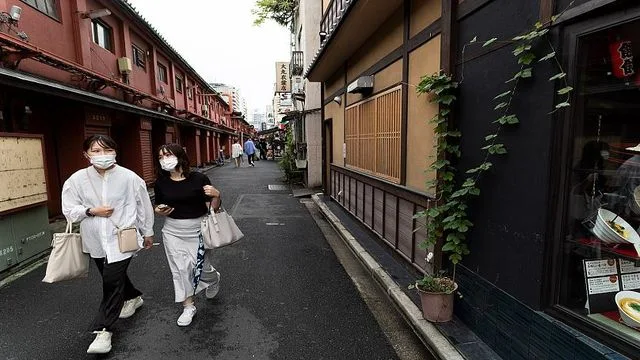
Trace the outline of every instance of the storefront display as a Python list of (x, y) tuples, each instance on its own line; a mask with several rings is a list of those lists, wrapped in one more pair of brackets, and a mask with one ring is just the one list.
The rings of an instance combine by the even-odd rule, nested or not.
[(560, 305), (592, 322), (602, 325), (616, 335), (640, 346), (640, 219), (640, 66), (640, 61), (635, 60), (640, 54), (640, 21), (635, 21), (587, 35), (581, 39), (578, 46), (576, 75), (577, 79), (574, 120), (573, 167), (571, 171), (570, 199), (567, 229), (564, 245)]

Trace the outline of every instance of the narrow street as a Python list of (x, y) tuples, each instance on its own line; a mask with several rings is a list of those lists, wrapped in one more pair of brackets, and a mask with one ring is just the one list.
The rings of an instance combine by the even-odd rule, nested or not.
[[(215, 299), (207, 301), (202, 293), (196, 300), (198, 311), (191, 327), (181, 328), (175, 324), (182, 308), (173, 302), (173, 290), (168, 266), (162, 246), (155, 246), (151, 251), (142, 251), (133, 261), (129, 271), (132, 281), (143, 291), (145, 303), (131, 318), (118, 321), (114, 329), (113, 348), (106, 359), (397, 359), (396, 352), (304, 204), (292, 196), (288, 187), (269, 191), (269, 185), (280, 185), (281, 172), (274, 161), (259, 161), (254, 168), (236, 168), (230, 164), (206, 172), (223, 194), (223, 204), (233, 215), (245, 235), (241, 243), (218, 251), (215, 263), (222, 276), (221, 291)], [(91, 265), (90, 278), (55, 284), (42, 283), (45, 265), (0, 288), (0, 359), (69, 359), (92, 358), (84, 352), (94, 336), (86, 330), (97, 308), (101, 294), (101, 283), (95, 265)], [(162, 219), (156, 218), (156, 242), (162, 242), (160, 234)], [(377, 306), (390, 313), (389, 307)]]

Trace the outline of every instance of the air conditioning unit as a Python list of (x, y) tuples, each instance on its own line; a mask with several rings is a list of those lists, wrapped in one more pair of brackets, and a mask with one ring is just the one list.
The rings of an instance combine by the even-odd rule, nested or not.
[(291, 89), (291, 93), (294, 94), (304, 94), (304, 82), (302, 77), (300, 76), (293, 76), (292, 78)]
[(121, 57), (117, 59), (118, 67), (119, 71), (123, 74), (127, 74), (131, 73), (132, 69), (132, 64), (131, 59), (130, 59), (126, 57)]

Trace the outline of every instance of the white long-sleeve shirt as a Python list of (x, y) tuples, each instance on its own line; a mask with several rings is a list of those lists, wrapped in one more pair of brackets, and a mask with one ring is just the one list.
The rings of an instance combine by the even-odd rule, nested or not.
[[(142, 236), (153, 236), (154, 211), (147, 191), (145, 182), (136, 174), (128, 169), (115, 165), (113, 169), (107, 170), (102, 177), (93, 166), (77, 171), (64, 183), (62, 193), (62, 212), (71, 222), (80, 222), (80, 231), (84, 251), (89, 253), (92, 258), (106, 258), (109, 263), (120, 261), (131, 257), (134, 252), (120, 253), (117, 237), (117, 231), (116, 224), (120, 228), (135, 226), (138, 230), (138, 241), (141, 246), (143, 241)], [(110, 218), (100, 217), (87, 217), (86, 209), (100, 206), (109, 206), (114, 209)]]
[(232, 146), (232, 157), (235, 158), (241, 156), (243, 153), (243, 149), (241, 145), (237, 143), (234, 143)]

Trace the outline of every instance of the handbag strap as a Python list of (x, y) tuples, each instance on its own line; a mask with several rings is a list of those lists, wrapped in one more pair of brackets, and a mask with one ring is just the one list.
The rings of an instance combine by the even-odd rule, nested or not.
[(72, 223), (68, 218), (67, 220), (67, 224), (65, 229), (65, 233), (72, 233)]
[[(89, 171), (87, 167), (86, 171), (87, 179), (96, 197), (103, 203), (104, 203), (104, 199), (99, 195), (89, 175)], [(111, 222), (116, 228), (116, 229), (120, 230), (120, 228), (109, 216), (108, 218)]]

